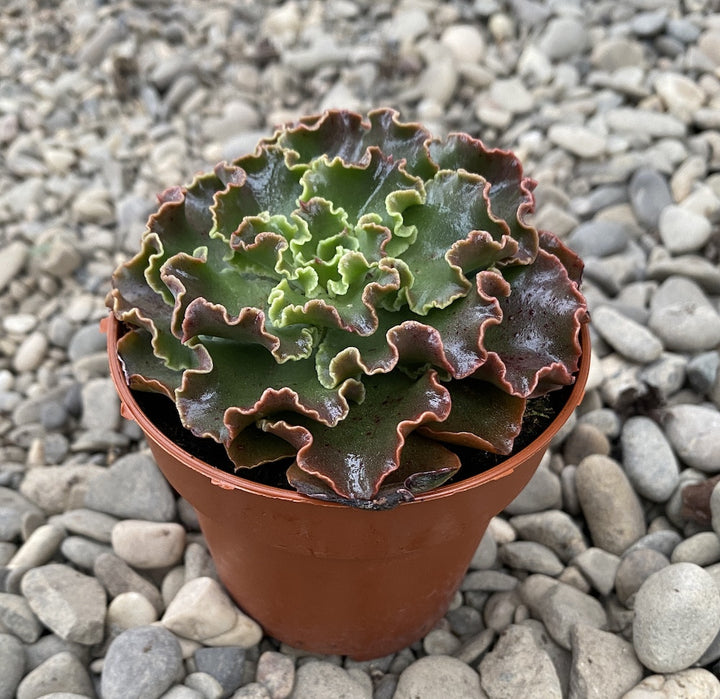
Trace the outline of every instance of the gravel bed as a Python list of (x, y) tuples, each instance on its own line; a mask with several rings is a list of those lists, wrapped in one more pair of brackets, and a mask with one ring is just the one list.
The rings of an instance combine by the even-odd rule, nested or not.
[[(720, 10), (717, 0), (420, 0), (157, 1), (3, 0), (0, 29), (0, 698), (69, 697), (369, 699), (546, 697), (715, 698), (720, 695), (720, 488), (720, 269)], [(277, 124), (330, 107), (370, 108), (392, 106), (406, 119), (419, 119), (438, 135), (459, 129), (516, 152), (537, 184), (535, 224), (557, 233), (586, 258), (585, 286), (593, 317), (593, 365), (585, 399), (524, 492), (492, 522), (448, 614), (422, 641), (389, 657), (362, 663), (339, 657), (312, 657), (274, 641), (236, 607), (218, 582), (191, 508), (162, 479), (135, 425), (121, 418), (98, 326), (112, 269), (135, 250), (157, 192), (248, 151)]]

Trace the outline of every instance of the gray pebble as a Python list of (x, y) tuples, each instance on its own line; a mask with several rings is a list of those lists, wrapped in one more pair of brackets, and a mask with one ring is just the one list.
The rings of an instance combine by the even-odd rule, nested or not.
[[(556, 123), (551, 126), (548, 131), (548, 137), (552, 142), (578, 157), (591, 159), (599, 157), (605, 153), (607, 146), (606, 139), (599, 133), (581, 125)], [(573, 240), (569, 243), (578, 253), (577, 241)], [(601, 243), (602, 248), (606, 250), (606, 246)], [(594, 246), (594, 242), (590, 242), (590, 246)], [(626, 239), (622, 247), (627, 243)]]
[(606, 123), (611, 130), (620, 134), (634, 135), (639, 134), (660, 138), (676, 138), (684, 136), (687, 128), (683, 122), (670, 114), (644, 109), (635, 109), (628, 107), (618, 107), (610, 110), (605, 114)]
[(186, 536), (185, 530), (180, 524), (173, 522), (150, 522), (143, 520), (128, 520), (120, 520), (113, 529), (112, 536), (112, 544), (113, 552), (133, 567), (139, 569), (153, 569), (170, 567), (174, 565), (181, 559), (185, 548)]
[(23, 268), (28, 258), (29, 252), (28, 246), (24, 243), (18, 240), (6, 244), (0, 251), (0, 257), (4, 261), (0, 269), (0, 291), (3, 291), (8, 285)]
[(557, 17), (550, 20), (540, 38), (539, 47), (551, 60), (562, 60), (581, 53), (587, 48), (589, 39), (587, 31), (581, 22), (572, 17)]
[(445, 617), (449, 623), (451, 632), (462, 638), (466, 638), (476, 634), (483, 629), (483, 622), (482, 617), (479, 611), (473, 607), (465, 605), (460, 605), (462, 606), (449, 610)]
[(89, 430), (108, 430), (113, 431), (118, 429), (120, 425), (120, 401), (112, 380), (104, 378), (96, 378), (88, 381), (82, 388), (82, 426)]
[(579, 500), (594, 542), (598, 546), (611, 553), (619, 555), (630, 545), (646, 533), (643, 509), (639, 500), (621, 467), (612, 459), (598, 454), (586, 458), (578, 466), (576, 477), (576, 484)]
[(662, 283), (652, 300), (649, 327), (662, 341), (666, 349), (683, 352), (698, 352), (716, 348), (720, 343), (720, 317), (698, 285), (688, 279), (675, 276), (667, 279)]
[(69, 532), (104, 543), (110, 543), (112, 530), (118, 520), (106, 514), (83, 508), (65, 511), (51, 520), (52, 523), (65, 529)]
[(220, 699), (224, 696), (223, 689), (219, 682), (213, 676), (203, 672), (196, 671), (191, 673), (186, 676), (184, 682), (186, 686), (194, 690), (204, 697), (211, 699)]
[(28, 538), (20, 547), (8, 564), (8, 568), (28, 568), (38, 566), (47, 562), (54, 556), (65, 536), (65, 531), (53, 525), (48, 524), (37, 527)]
[(17, 349), (13, 362), (13, 367), (17, 373), (34, 371), (38, 368), (45, 358), (48, 347), (48, 341), (46, 336), (43, 332), (38, 330), (25, 337)]
[(21, 529), (23, 515), (27, 512), (31, 512), (41, 516), (43, 512), (36, 505), (20, 493), (10, 488), (0, 486), (0, 541), (12, 541), (19, 536)]
[(42, 633), (42, 626), (25, 598), (16, 594), (0, 592), (0, 628), (11, 633), (25, 643), (34, 643)]
[(720, 471), (720, 415), (717, 409), (700, 405), (692, 405), (687, 404), (673, 406), (665, 411), (663, 421), (666, 433), (671, 445), (682, 461), (691, 467), (707, 473), (715, 473)]
[(84, 696), (94, 696), (94, 688), (86, 668), (74, 654), (66, 651), (57, 654), (48, 659), (25, 676), (18, 686), (17, 691), (17, 699), (34, 699), (56, 693), (67, 693)]
[(123, 699), (129, 696), (148, 696), (158, 697), (183, 675), (181, 645), (172, 633), (159, 626), (144, 626), (126, 630), (115, 638), (108, 649), (104, 662), (101, 679), (102, 696), (106, 699)]
[(570, 695), (590, 699), (604, 699), (608, 697), (621, 697), (642, 679), (644, 671), (635, 654), (632, 644), (618, 636), (583, 624), (579, 624), (571, 631), (572, 657), (572, 664), (570, 676)]
[(175, 499), (172, 490), (151, 457), (143, 453), (130, 453), (120, 458), (90, 482), (85, 497), (85, 507), (119, 517), (159, 522), (168, 522), (174, 520), (176, 512)]
[(15, 695), (15, 691), (20, 681), (24, 675), (26, 666), (24, 649), (21, 641), (14, 636), (6, 633), (0, 633), (0, 699), (12, 699)]
[(561, 500), (561, 490), (558, 476), (548, 469), (545, 465), (541, 464), (536, 470), (528, 483), (509, 505), (505, 508), (505, 512), (510, 515), (520, 515), (559, 507)]
[[(460, 660), (448, 656), (434, 655), (421, 658), (410, 665), (400, 675), (394, 699), (410, 699), (423, 696), (442, 696), (446, 699), (482, 699), (483, 694), (478, 673)], [(309, 694), (293, 695), (294, 699), (332, 698), (329, 694), (315, 695)], [(307, 665), (302, 667), (297, 674), (300, 675)], [(348, 698), (355, 697), (355, 694), (347, 694)], [(358, 693), (358, 697), (364, 696)]]
[(599, 548), (591, 547), (574, 558), (571, 563), (578, 568), (597, 591), (604, 596), (609, 594), (613, 590), (617, 571), (621, 561), (619, 557)]
[(667, 501), (674, 491), (679, 481), (679, 467), (673, 451), (663, 433), (654, 421), (644, 416), (634, 416), (625, 421), (621, 437), (622, 457), (623, 467), (636, 492), (647, 499), (660, 503)]
[[(579, 419), (579, 424), (585, 424), (590, 425), (603, 434), (606, 438), (613, 439), (620, 435), (621, 429), (621, 421), (616, 412), (608, 408), (599, 408), (582, 414)], [(582, 458), (592, 453), (604, 453), (602, 452), (582, 452)], [(569, 461), (566, 456), (567, 463), (579, 463), (579, 461)], [(609, 454), (609, 444), (607, 454)]]
[(577, 465), (587, 456), (594, 454), (608, 455), (610, 452), (610, 443), (607, 437), (597, 428), (586, 422), (579, 422), (574, 428), (566, 440), (563, 446), (563, 456), (567, 464)]
[(694, 282), (707, 293), (720, 293), (720, 268), (703, 257), (691, 254), (672, 257), (662, 248), (656, 248), (652, 253), (648, 261), (646, 272), (647, 279), (663, 281), (675, 275), (679, 275)]
[(648, 548), (658, 552), (669, 558), (672, 552), (682, 538), (677, 532), (671, 529), (660, 529), (649, 533), (639, 539), (627, 549), (624, 555), (628, 555), (629, 553), (638, 549)]
[[(184, 685), (173, 685), (170, 689), (163, 693), (160, 699), (205, 699), (204, 695), (199, 691)], [(267, 695), (262, 699), (268, 699)], [(234, 699), (238, 696), (235, 693)]]
[(53, 656), (63, 652), (69, 652), (76, 656), (81, 663), (87, 665), (89, 661), (89, 646), (82, 645), (75, 642), (66, 640), (61, 638), (55, 634), (50, 633), (40, 637), (36, 642), (25, 646), (25, 654), (28, 671), (34, 669)]
[(62, 542), (60, 546), (60, 551), (71, 563), (80, 568), (91, 571), (98, 556), (111, 552), (111, 548), (108, 546), (81, 536), (68, 536)]
[(326, 661), (313, 661), (303, 665), (297, 670), (295, 686), (293, 692), (293, 699), (334, 699), (340, 696), (350, 699), (370, 699), (371, 694), (367, 692), (365, 686), (349, 675), (346, 670)]
[(31, 469), (27, 471), (24, 479), (20, 486), (20, 492), (40, 507), (48, 514), (57, 514), (77, 507), (88, 483), (95, 477), (106, 470), (102, 467), (89, 463), (87, 464), (68, 464)]
[(543, 622), (552, 638), (562, 647), (570, 650), (572, 646), (571, 637), (571, 631), (576, 624), (584, 624), (594, 628), (603, 629), (607, 626), (607, 614), (597, 599), (569, 585), (559, 582), (539, 600), (537, 605), (540, 618)]
[(606, 342), (622, 355), (628, 359), (635, 362), (645, 364), (652, 362), (659, 358), (663, 350), (663, 344), (653, 332), (609, 306), (602, 306), (594, 310), (593, 316), (594, 326)]
[(692, 563), (675, 563), (660, 570), (648, 577), (636, 594), (634, 607), (633, 642), (638, 658), (650, 670), (661, 673), (668, 673), (686, 669), (701, 657), (720, 629), (720, 592), (713, 579), (705, 570)]
[(711, 222), (704, 216), (677, 205), (671, 205), (665, 207), (661, 212), (658, 225), (661, 239), (666, 248), (673, 254), (681, 254), (697, 251), (705, 245), (710, 237), (712, 230)]
[[(81, 359), (101, 352), (105, 352), (106, 346), (106, 336), (101, 333), (97, 322), (84, 326), (74, 332), (69, 340), (67, 344), (67, 349), (70, 360), (74, 363)], [(56, 330), (60, 338), (65, 338), (74, 327), (71, 323), (67, 323), (67, 325)]]
[(232, 699), (272, 699), (266, 688), (258, 682), (252, 682), (242, 687), (235, 692)]
[(702, 567), (707, 566), (720, 561), (720, 540), (715, 532), (704, 531), (691, 536), (679, 543), (673, 551), (670, 559), (672, 563), (685, 562), (693, 563)]
[(586, 549), (587, 544), (581, 531), (569, 515), (559, 510), (550, 510), (546, 512), (515, 516), (510, 521), (512, 526), (522, 538), (543, 544), (555, 552), (562, 562), (566, 562)]
[(477, 570), (469, 573), (465, 576), (461, 585), (461, 590), (466, 591), (483, 591), (487, 592), (506, 591), (514, 589), (518, 583), (517, 579), (510, 575), (494, 570)]
[[(554, 665), (548, 653), (538, 645), (531, 630), (521, 625), (512, 625), (500, 637), (494, 648), (480, 661), (479, 668), (483, 688), (488, 696), (507, 697), (523, 696), (530, 686), (537, 696), (560, 699), (563, 695), (561, 685)], [(434, 696), (446, 696), (438, 684), (438, 693)]]
[(712, 351), (699, 354), (691, 358), (687, 365), (687, 377), (690, 384), (700, 395), (710, 395), (716, 377), (720, 366), (720, 354), (716, 351)]
[(661, 699), (701, 699), (716, 697), (720, 691), (720, 681), (710, 672), (702, 668), (693, 668), (674, 673), (652, 675), (647, 677), (624, 695), (623, 699), (646, 699), (650, 697)]
[(291, 658), (281, 653), (273, 651), (264, 651), (257, 660), (256, 679), (266, 690), (272, 699), (282, 699), (290, 695), (295, 681), (295, 665)]
[(666, 398), (673, 395), (683, 386), (686, 376), (687, 358), (682, 355), (668, 352), (664, 352), (659, 359), (643, 367), (637, 376), (640, 380), (658, 390), (661, 396)]
[(567, 238), (566, 243), (583, 258), (590, 257), (604, 257), (622, 252), (628, 246), (629, 236), (627, 227), (620, 222), (608, 220), (598, 219), (580, 224)]
[(101, 641), (104, 633), (104, 622), (106, 610), (106, 599), (105, 592), (96, 579), (82, 574), (66, 565), (53, 563), (27, 571), (22, 580), (20, 589), (38, 618), (50, 629), (63, 638), (88, 645)]
[(495, 639), (495, 633), (493, 629), (484, 629), (468, 640), (455, 653), (456, 658), (469, 665), (473, 665), (479, 658), (483, 656), (493, 643)]
[(114, 597), (126, 592), (138, 592), (149, 600), (159, 614), (164, 610), (164, 604), (158, 588), (131, 568), (127, 563), (112, 553), (102, 554), (96, 559), (93, 571), (94, 575), (107, 591), (110, 597)]
[(497, 556), (497, 544), (492, 533), (488, 528), (484, 534), (469, 565), (470, 569), (488, 569), (494, 566)]
[(557, 576), (563, 571), (564, 565), (553, 551), (544, 545), (530, 541), (517, 541), (507, 543), (500, 547), (499, 552), (500, 560), (508, 567), (535, 573), (540, 573), (551, 576)]
[(244, 677), (245, 650), (235, 647), (217, 647), (215, 648), (199, 648), (193, 655), (197, 671), (208, 674), (216, 679), (222, 687), (224, 697), (229, 696), (242, 685)]
[(460, 640), (450, 631), (442, 628), (438, 628), (431, 631), (423, 638), (423, 650), (428, 655), (452, 655), (460, 648), (461, 644)]
[(44, 404), (41, 409), (40, 414), (40, 419), (43, 426), (46, 430), (59, 430), (65, 425), (68, 419), (68, 413), (64, 406), (58, 402), (52, 401)]

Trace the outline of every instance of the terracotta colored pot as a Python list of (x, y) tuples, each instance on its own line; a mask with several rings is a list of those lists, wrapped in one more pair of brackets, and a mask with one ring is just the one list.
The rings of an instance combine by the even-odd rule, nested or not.
[(222, 581), (239, 606), (262, 625), (266, 633), (294, 647), (319, 653), (348, 655), (360, 660), (383, 656), (403, 648), (422, 638), (446, 612), (491, 518), (508, 505), (532, 477), (550, 441), (582, 400), (590, 364), (590, 340), (587, 324), (581, 329), (582, 356), (579, 373), (566, 405), (549, 426), (533, 443), (491, 470), (417, 497), (414, 501), (386, 511), (366, 511), (311, 499), (293, 492), (261, 485), (221, 471), (185, 452), (163, 434), (139, 408), (125, 382), (116, 352), (118, 323), (112, 316), (106, 324), (110, 370), (123, 405), (123, 415), (136, 421), (145, 434), (158, 465), (172, 486), (196, 508), (200, 525)]

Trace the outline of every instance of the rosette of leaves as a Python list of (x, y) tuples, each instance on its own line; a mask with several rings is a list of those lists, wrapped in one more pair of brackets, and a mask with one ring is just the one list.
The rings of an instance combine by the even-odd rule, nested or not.
[(461, 467), (454, 444), (507, 455), (521, 429), (527, 400), (572, 382), (580, 356), (579, 329), (588, 316), (579, 287), (581, 262), (551, 234), (539, 232), (523, 220), (533, 207), (532, 186), (513, 153), (490, 149), (465, 133), (436, 140), (418, 124), (400, 122), (392, 110), (377, 110), (364, 117), (348, 111), (329, 111), (280, 129), (250, 154), (161, 194), (159, 210), (150, 217), (140, 252), (116, 270), (107, 303), (128, 328), (117, 347), (130, 388), (163, 393), (174, 401), (182, 424), (196, 436), (221, 442), (238, 471), (271, 462), (287, 470), (287, 480), (302, 494), (368, 508), (387, 507), (440, 485)]

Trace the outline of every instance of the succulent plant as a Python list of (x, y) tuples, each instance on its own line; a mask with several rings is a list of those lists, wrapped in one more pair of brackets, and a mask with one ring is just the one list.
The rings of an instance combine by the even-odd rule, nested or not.
[(164, 394), (174, 401), (182, 424), (196, 436), (222, 442), (237, 471), (276, 462), (292, 486), (305, 495), (367, 508), (385, 508), (440, 485), (461, 467), (453, 444), (508, 455), (521, 428), (527, 400), (573, 382), (580, 355), (579, 328), (587, 319), (586, 303), (578, 288), (583, 264), (554, 235), (538, 231), (523, 220), (534, 207), (533, 186), (513, 153), (489, 149), (466, 133), (436, 140), (418, 124), (402, 123), (393, 110), (376, 110), (366, 117), (347, 111), (328, 111), (280, 129), (250, 154), (195, 178), (190, 186), (166, 189), (148, 223), (139, 254), (117, 268), (107, 303), (127, 328), (117, 347), (130, 388)]

